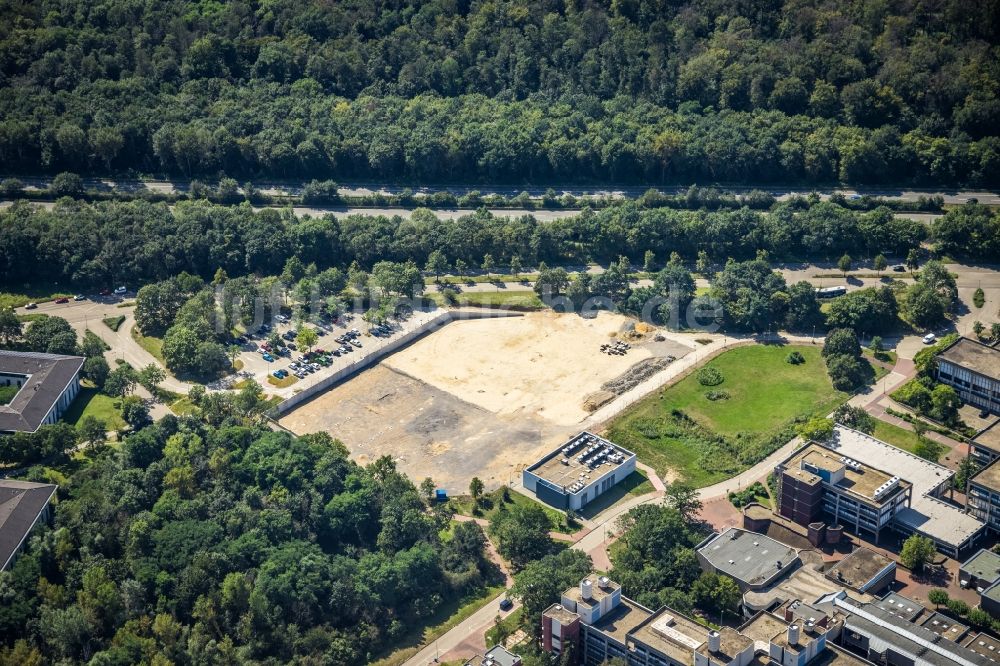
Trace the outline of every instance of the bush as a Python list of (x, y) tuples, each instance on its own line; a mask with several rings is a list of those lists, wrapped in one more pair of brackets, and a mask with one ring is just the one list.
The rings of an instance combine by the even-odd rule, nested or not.
[(712, 401), (723, 400), (727, 400), (731, 397), (728, 391), (722, 390), (711, 390), (707, 391), (705, 395), (708, 400)]
[(859, 358), (842, 354), (827, 357), (827, 369), (834, 387), (839, 391), (850, 392), (866, 384), (871, 377), (872, 372), (870, 366)]
[(56, 196), (69, 196), (73, 197), (81, 195), (84, 190), (83, 182), (80, 176), (74, 173), (67, 172), (63, 172), (56, 175), (53, 179), (49, 188), (51, 193)]
[(700, 384), (707, 386), (716, 386), (720, 384), (724, 381), (724, 377), (718, 369), (710, 366), (707, 366), (700, 369), (697, 374), (697, 378)]
[(786, 362), (790, 364), (796, 365), (803, 364), (805, 360), (802, 354), (797, 351), (793, 351), (786, 356)]
[(982, 288), (977, 288), (973, 296), (973, 301), (976, 308), (982, 308), (985, 303), (985, 297), (984, 292)]

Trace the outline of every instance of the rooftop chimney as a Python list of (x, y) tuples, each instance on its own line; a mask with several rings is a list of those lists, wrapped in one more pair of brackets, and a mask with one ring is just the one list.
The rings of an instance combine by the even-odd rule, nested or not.
[(721, 649), (721, 634), (717, 631), (713, 630), (708, 633), (708, 649), (710, 653), (718, 653)]
[(790, 645), (797, 645), (799, 640), (800, 628), (798, 624), (792, 624), (788, 626), (787, 635), (787, 640)]

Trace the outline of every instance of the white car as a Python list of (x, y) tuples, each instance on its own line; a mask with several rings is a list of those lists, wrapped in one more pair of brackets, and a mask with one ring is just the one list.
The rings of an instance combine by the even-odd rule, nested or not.
[(122, 295), (126, 293), (127, 291), (126, 287), (124, 286), (120, 286), (114, 290), (114, 294), (118, 295)]
[(922, 340), (924, 344), (932, 344), (936, 341), (936, 337), (934, 333), (929, 333), (924, 336)]

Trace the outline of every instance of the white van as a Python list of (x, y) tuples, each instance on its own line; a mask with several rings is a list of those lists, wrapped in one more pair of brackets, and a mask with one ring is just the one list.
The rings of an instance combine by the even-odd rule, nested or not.
[(936, 341), (936, 337), (934, 333), (929, 333), (922, 338), (924, 344), (932, 344)]

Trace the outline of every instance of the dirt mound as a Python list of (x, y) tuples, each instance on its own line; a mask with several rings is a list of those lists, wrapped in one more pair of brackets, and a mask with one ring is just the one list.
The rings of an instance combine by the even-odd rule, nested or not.
[(633, 365), (624, 373), (600, 386), (603, 391), (610, 392), (616, 395), (620, 395), (628, 391), (666, 367), (676, 359), (672, 356), (658, 357), (645, 359)]
[(588, 412), (593, 412), (606, 404), (615, 398), (616, 394), (610, 391), (600, 390), (591, 393), (584, 397), (583, 408)]

